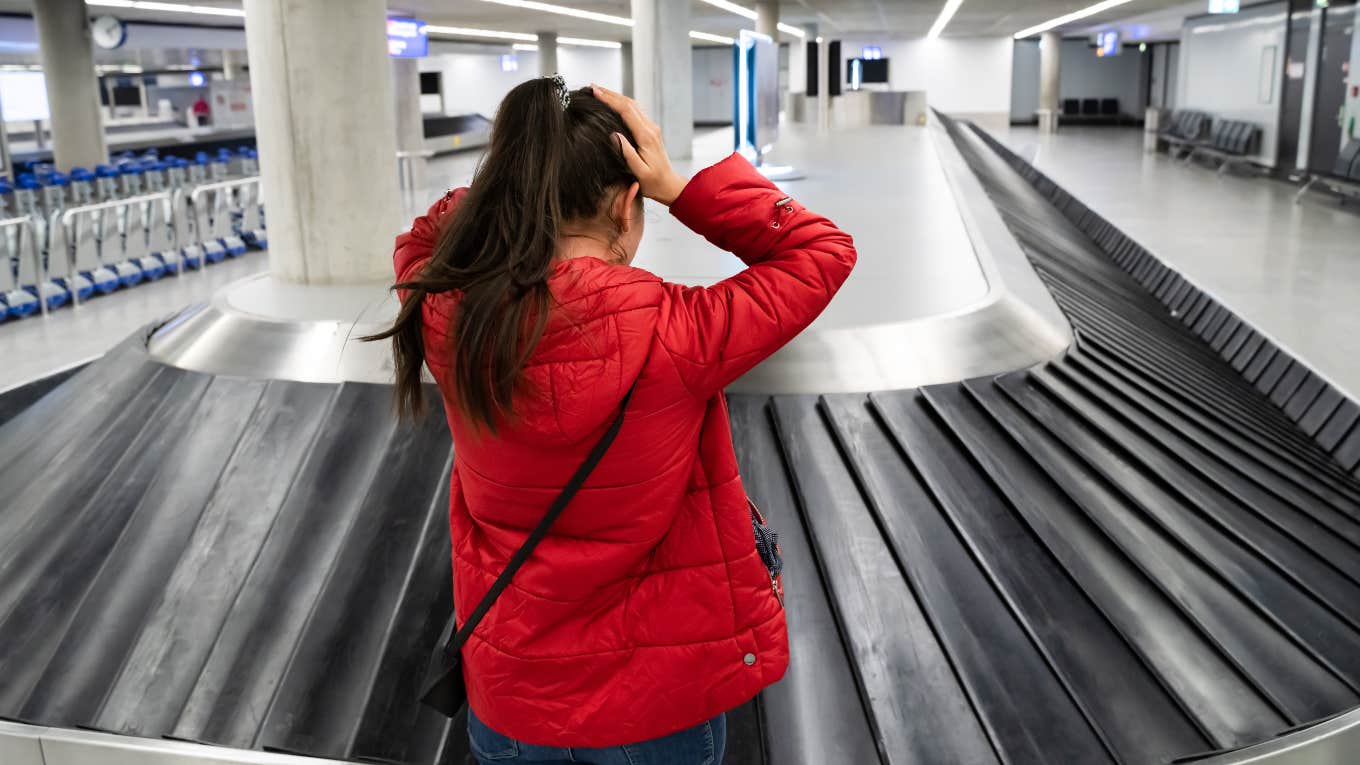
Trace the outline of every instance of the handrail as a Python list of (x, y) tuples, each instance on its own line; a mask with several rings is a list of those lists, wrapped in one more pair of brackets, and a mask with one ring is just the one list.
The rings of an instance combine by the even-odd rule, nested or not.
[(79, 273), (77, 259), (78, 240), (76, 227), (80, 216), (123, 208), (134, 209), (140, 206), (158, 202), (172, 206), (171, 216), (175, 201), (173, 189), (67, 208), (62, 214), (60, 220), (65, 241), (68, 276), (68, 292), (70, 293), (73, 307), (78, 307), (80, 303), (79, 291), (74, 287), (74, 280)]

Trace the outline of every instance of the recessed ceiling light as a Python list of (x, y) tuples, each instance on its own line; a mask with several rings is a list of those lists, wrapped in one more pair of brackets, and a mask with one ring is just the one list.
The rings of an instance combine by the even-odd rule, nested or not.
[(156, 11), (234, 17), (245, 17), (244, 9), (226, 8), (166, 2), (155, 2), (148, 0), (86, 0), (86, 6), (126, 8), (135, 10)]
[(624, 26), (633, 26), (633, 20), (630, 18), (618, 16), (531, 0), (480, 0), (484, 2), (575, 17)]
[(618, 49), (622, 48), (622, 43), (617, 41), (587, 39), (568, 37), (558, 37), (556, 41), (560, 44), (578, 46), (614, 49)]
[(757, 20), (758, 14), (756, 11), (726, 0), (703, 0), (703, 2), (723, 10), (742, 16), (751, 20)]
[(438, 34), (454, 36), (534, 42), (538, 41), (537, 35), (533, 34), (481, 29), (433, 25), (426, 25), (426, 31), (431, 34)]
[(953, 17), (962, 4), (963, 0), (946, 0), (945, 4), (942, 8), (939, 15), (927, 34), (926, 39), (937, 39)]
[(806, 34), (803, 29), (781, 22), (776, 25), (778, 30), (795, 37), (801, 39), (805, 38)]
[(1044, 32), (1049, 30), (1102, 12), (1125, 4), (1133, 0), (1105, 0), (1105, 1), (1064, 15), (1020, 31), (1012, 35), (1016, 39), (1020, 39)]
[(696, 31), (689, 31), (689, 38), (729, 45), (735, 42), (734, 38), (713, 34)]
[(531, 43), (516, 43), (512, 45), (512, 49), (518, 51), (538, 51), (538, 45)]

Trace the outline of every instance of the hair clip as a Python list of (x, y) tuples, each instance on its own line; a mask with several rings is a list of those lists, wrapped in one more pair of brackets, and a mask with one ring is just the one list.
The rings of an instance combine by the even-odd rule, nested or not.
[(560, 74), (554, 74), (549, 78), (556, 88), (561, 107), (565, 111), (568, 107), (570, 103), (570, 92), (567, 87), (564, 77)]

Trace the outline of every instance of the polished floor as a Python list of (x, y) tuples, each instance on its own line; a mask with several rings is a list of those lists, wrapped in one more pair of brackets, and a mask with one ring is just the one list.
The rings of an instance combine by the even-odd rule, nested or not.
[(1014, 128), (997, 136), (1051, 178), (1157, 256), (1313, 368), (1353, 398), (1360, 398), (1360, 210), (1352, 203), (1342, 207), (1335, 198), (1317, 191), (1298, 205), (1293, 204), (1295, 186), (1259, 177), (1217, 174), (1206, 166), (1183, 166), (1162, 154), (1144, 154), (1142, 132), (1134, 129), (1071, 128), (1047, 137), (1030, 128)]

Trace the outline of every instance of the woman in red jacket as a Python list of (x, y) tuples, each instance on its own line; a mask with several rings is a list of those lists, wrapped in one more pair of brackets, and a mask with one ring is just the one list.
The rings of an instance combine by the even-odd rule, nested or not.
[[(627, 391), (633, 390), (617, 440), (462, 648), (473, 752), (483, 763), (560, 762), (697, 765), (722, 762), (725, 713), (783, 676), (789, 657), (781, 595), (754, 542), (751, 509), (739, 479), (722, 389), (804, 329), (825, 307), (856, 262), (851, 237), (778, 190), (736, 154), (686, 180), (673, 170), (656, 127), (630, 99), (599, 87), (567, 92), (559, 77), (525, 82), (507, 94), (497, 114), (490, 146), (470, 187), (449, 192), (396, 241), (395, 266), (403, 308), (392, 329), (400, 406), (408, 414), (422, 408), (422, 363), (438, 384), (455, 447), (450, 513), (456, 604), (477, 603), (614, 418)], [(710, 287), (683, 287), (631, 266), (643, 233), (643, 196), (665, 205), (686, 226), (745, 261), (747, 269)]]

